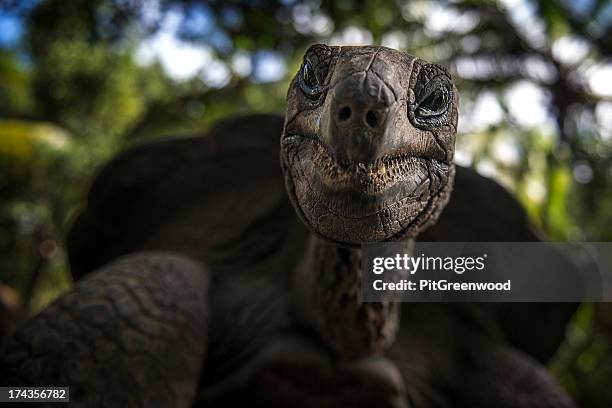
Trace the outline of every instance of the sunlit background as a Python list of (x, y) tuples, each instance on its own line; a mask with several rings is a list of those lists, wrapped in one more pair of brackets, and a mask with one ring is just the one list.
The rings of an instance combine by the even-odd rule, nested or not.
[[(91, 178), (105, 161), (126, 147), (169, 135), (201, 133), (218, 118), (244, 112), (283, 112), (287, 83), (299, 66), (302, 53), (311, 43), (386, 45), (450, 67), (460, 91), (460, 121), (456, 161), (500, 182), (522, 202), (534, 222), (551, 240), (612, 241), (612, 2), (599, 0), (405, 1), (362, 0), (314, 1), (267, 1), (71, 0), (1, 2), (0, 11), (0, 298), (8, 310), (22, 310), (18, 317), (31, 315), (72, 285), (62, 244), (68, 227), (81, 206)], [(550, 367), (571, 394), (588, 407), (612, 407), (612, 311), (605, 306), (583, 305), (568, 330), (567, 340)]]

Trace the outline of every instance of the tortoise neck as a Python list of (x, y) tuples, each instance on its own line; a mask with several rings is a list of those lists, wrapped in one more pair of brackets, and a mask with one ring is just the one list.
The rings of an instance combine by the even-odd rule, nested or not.
[(318, 334), (320, 338), (330, 349), (343, 358), (354, 358), (372, 354), (379, 354), (388, 348), (395, 339), (399, 323), (399, 304), (387, 301), (363, 303), (361, 267), (361, 248), (342, 246), (311, 235), (309, 240), (306, 253), (296, 275), (296, 292), (302, 316), (306, 321)]

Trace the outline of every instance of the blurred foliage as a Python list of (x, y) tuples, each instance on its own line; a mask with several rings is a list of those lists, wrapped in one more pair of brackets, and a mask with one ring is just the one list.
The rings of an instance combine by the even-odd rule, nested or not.
[[(384, 44), (451, 67), (462, 97), (457, 161), (495, 178), (518, 196), (538, 226), (553, 240), (612, 241), (612, 100), (609, 89), (612, 48), (612, 4), (604, 0), (422, 1), (395, 0), (282, 1), (98, 0), (4, 1), (0, 15), (0, 32), (7, 15), (22, 22), (25, 31), (17, 42), (0, 44), (0, 281), (17, 289), (32, 314), (72, 285), (62, 244), (71, 220), (82, 205), (90, 180), (103, 163), (126, 146), (173, 134), (202, 133), (215, 119), (243, 112), (283, 110), (285, 90), (305, 48), (314, 42)], [(568, 338), (552, 365), (553, 373), (585, 407), (612, 406), (611, 383), (612, 359), (609, 339), (601, 331), (594, 305), (583, 305), (568, 331)], [(204, 60), (192, 75), (171, 74), (189, 59)], [(542, 113), (520, 110), (535, 99), (541, 100)], [(160, 47), (172, 55), (167, 59), (155, 53)], [(513, 98), (508, 96), (518, 89), (526, 91)], [(600, 69), (599, 82), (593, 79)]]
[(609, 384), (612, 377), (612, 365), (609, 360), (612, 350), (610, 342), (610, 332), (606, 333), (601, 332), (595, 325), (596, 310), (593, 304), (583, 304), (575, 315), (573, 324), (569, 327), (565, 344), (561, 347), (551, 365), (552, 373), (568, 391), (585, 407), (608, 407), (612, 398), (612, 389)]

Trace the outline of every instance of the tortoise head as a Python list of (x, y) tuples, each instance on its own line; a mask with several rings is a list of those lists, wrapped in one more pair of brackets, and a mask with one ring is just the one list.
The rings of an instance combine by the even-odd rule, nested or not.
[(448, 200), (454, 175), (453, 159), (457, 118), (457, 92), (446, 68), (389, 48), (372, 46), (334, 47), (318, 44), (308, 48), (300, 69), (289, 87), (285, 121), (281, 142), (281, 161), (289, 196), (300, 217), (315, 234), (341, 244), (357, 245), (365, 241), (388, 241), (412, 238), (435, 220)]

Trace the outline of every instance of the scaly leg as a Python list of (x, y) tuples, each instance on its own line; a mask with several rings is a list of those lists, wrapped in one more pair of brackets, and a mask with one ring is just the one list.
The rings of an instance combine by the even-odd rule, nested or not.
[(72, 406), (134, 407), (138, 406), (175, 407), (189, 407), (196, 393), (204, 356), (207, 315), (207, 274), (199, 264), (184, 257), (162, 252), (145, 252), (123, 257), (107, 265), (78, 282), (74, 289), (27, 322), (13, 335), (0, 343), (0, 384), (4, 386), (69, 386)]

